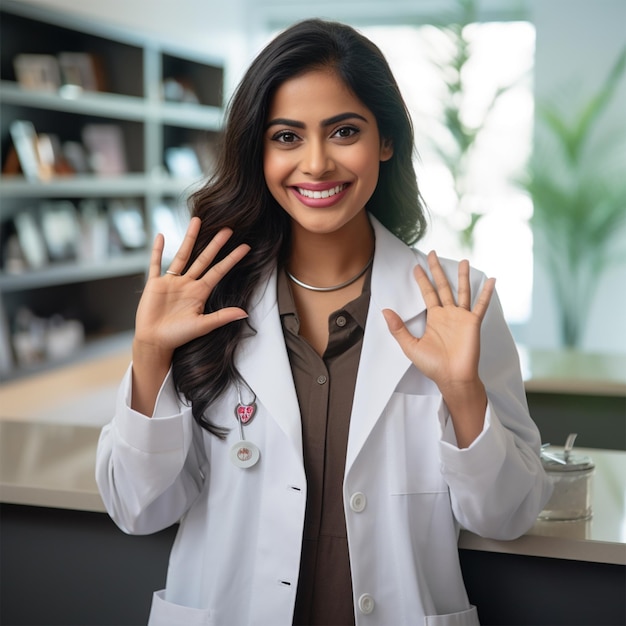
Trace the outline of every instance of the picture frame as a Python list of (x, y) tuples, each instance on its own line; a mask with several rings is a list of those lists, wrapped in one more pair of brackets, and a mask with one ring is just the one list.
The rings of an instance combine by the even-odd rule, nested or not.
[(61, 200), (62, 201), (45, 202), (40, 205), (40, 216), (42, 232), (51, 261), (73, 260), (77, 258), (78, 247), (81, 231), (76, 208), (72, 202)]
[(52, 55), (40, 54), (29, 54), (24, 53), (16, 55), (13, 62), (16, 77), (19, 85), (25, 89), (45, 91), (53, 92), (58, 91), (61, 86), (61, 75), (58, 61), (56, 57)]
[(113, 226), (118, 239), (124, 249), (131, 250), (141, 249), (145, 247), (147, 243), (147, 231), (144, 216), (138, 201), (128, 200), (113, 200), (108, 203), (107, 209)]
[(64, 88), (66, 86), (77, 87), (86, 91), (105, 91), (105, 86), (104, 73), (99, 59), (92, 54), (79, 52), (62, 52), (58, 54), (58, 61)]
[(120, 126), (115, 124), (87, 124), (82, 131), (82, 139), (88, 153), (90, 166), (95, 173), (104, 176), (118, 176), (127, 172), (126, 155), (122, 130)]

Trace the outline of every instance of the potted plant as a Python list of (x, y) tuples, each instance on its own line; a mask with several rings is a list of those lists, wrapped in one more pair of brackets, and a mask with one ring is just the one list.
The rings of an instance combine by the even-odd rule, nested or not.
[(539, 103), (536, 110), (536, 143), (523, 186), (529, 193), (534, 206), (532, 221), (536, 262), (546, 271), (557, 306), (562, 346), (572, 348), (580, 345), (593, 297), (601, 275), (610, 264), (624, 261), (626, 217), (626, 141), (616, 128), (601, 133), (598, 125), (626, 69), (626, 47), (619, 56), (599, 90), (577, 110), (573, 111), (567, 106), (553, 102)]

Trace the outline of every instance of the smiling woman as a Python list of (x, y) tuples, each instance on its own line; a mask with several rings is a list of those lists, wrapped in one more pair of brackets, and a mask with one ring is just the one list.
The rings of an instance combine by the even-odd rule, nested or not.
[(527, 411), (517, 355), (491, 280), (462, 261), (458, 263), (408, 247), (423, 235), (424, 216), (412, 160), (413, 136), (410, 118), (387, 62), (378, 48), (352, 28), (335, 22), (309, 19), (282, 32), (254, 60), (232, 100), (215, 176), (192, 197), (193, 215), (184, 240), (164, 276), (161, 270), (163, 236), (155, 240), (148, 279), (137, 313), (132, 364), (123, 381), (113, 421), (103, 429), (98, 451), (97, 479), (107, 510), (123, 530), (139, 534), (154, 532), (181, 520), (169, 567), (167, 588), (154, 595), (150, 624), (392, 624), (436, 623), (477, 625), (477, 611), (468, 600), (459, 565), (457, 530), (460, 525), (488, 538), (514, 538), (531, 526), (550, 493), (539, 457), (539, 435)]

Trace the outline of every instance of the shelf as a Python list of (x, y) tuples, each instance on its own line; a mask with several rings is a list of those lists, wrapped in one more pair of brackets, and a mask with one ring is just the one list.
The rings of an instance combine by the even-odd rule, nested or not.
[(151, 183), (144, 174), (129, 174), (121, 177), (103, 177), (95, 175), (81, 175), (61, 177), (47, 181), (30, 181), (21, 176), (4, 176), (0, 178), (2, 189), (1, 195), (5, 197), (24, 198), (95, 197), (113, 197), (145, 194)]
[(99, 262), (72, 262), (52, 264), (42, 270), (30, 271), (14, 275), (8, 274), (0, 274), (0, 290), (5, 293), (35, 289), (45, 287), (96, 280), (118, 276), (126, 276), (144, 273), (147, 269), (149, 261), (149, 252), (144, 251), (123, 254), (119, 256), (107, 258)]
[[(38, 375), (54, 376), (53, 371), (71, 369), (73, 374), (84, 377), (89, 375), (100, 376), (99, 381), (102, 382), (102, 369), (97, 373), (91, 364), (92, 362), (110, 359), (119, 360), (118, 354), (122, 354), (121, 362), (130, 362), (130, 353), (133, 335), (133, 330), (102, 336), (87, 337), (84, 345), (74, 353), (61, 359), (43, 361), (39, 363), (23, 366), (10, 372), (0, 373), (0, 400), (6, 401), (7, 406), (0, 404), (6, 412), (11, 406), (20, 405), (24, 408), (23, 397), (21, 402), (13, 401), (14, 397), (11, 393), (12, 386), (7, 385), (10, 381), (14, 384), (32, 384), (26, 379)], [(31, 401), (36, 401), (38, 397), (30, 396)], [(48, 392), (47, 400), (52, 396)]]
[(109, 93), (67, 90), (58, 92), (48, 92), (24, 89), (16, 83), (9, 81), (1, 81), (0, 86), (3, 103), (47, 110), (51, 110), (79, 114), (134, 121), (141, 121), (146, 117), (147, 109), (146, 101), (141, 98)]
[[(137, 306), (149, 264), (150, 248), (156, 229), (168, 229), (161, 218), (165, 204), (178, 216), (189, 194), (204, 183), (204, 177), (188, 178), (191, 169), (176, 169), (176, 156), (196, 154), (200, 168), (209, 174), (214, 162), (216, 138), (223, 125), (223, 61), (181, 48), (174, 49), (145, 34), (120, 30), (116, 27), (80, 18), (71, 11), (58, 11), (15, 0), (4, 0), (0, 12), (0, 86), (2, 165), (7, 174), (0, 176), (0, 246), (12, 252), (0, 269), (0, 379), (32, 374), (30, 349), (37, 349), (38, 331), (56, 316), (80, 321), (89, 337), (129, 331), (133, 328)], [(94, 246), (82, 255), (103, 260), (85, 262), (77, 260), (50, 263), (39, 269), (15, 274), (1, 272), (5, 267), (20, 268), (26, 265), (31, 244), (41, 249), (43, 241), (48, 248), (69, 228), (73, 212), (87, 233), (80, 247)], [(126, 228), (145, 230), (147, 246), (140, 251), (128, 243)], [(16, 121), (30, 122), (21, 140), (12, 124)], [(106, 258), (104, 252), (121, 248), (126, 240), (128, 251)], [(49, 172), (69, 171), (106, 173), (58, 174), (48, 180)], [(59, 215), (57, 221), (46, 219), (56, 207)], [(40, 141), (32, 151), (28, 138)], [(46, 163), (39, 168), (37, 162), (43, 153)], [(19, 327), (19, 352), (14, 340)], [(76, 53), (75, 57), (61, 56), (66, 52)], [(25, 168), (32, 176), (19, 174)]]
[(9, 198), (77, 198), (88, 197), (115, 198), (125, 196), (135, 196), (153, 193), (172, 195), (178, 195), (189, 188), (199, 185), (198, 181), (191, 179), (182, 179), (165, 176), (147, 176), (143, 174), (128, 174), (120, 177), (105, 177), (94, 175), (80, 175), (61, 177), (47, 181), (30, 181), (21, 176), (4, 176), (0, 177), (1, 188), (0, 197)]
[(221, 129), (223, 121), (223, 112), (220, 108), (203, 105), (190, 104), (186, 103), (161, 103), (155, 106), (154, 115), (161, 123), (173, 126), (202, 130), (209, 130), (217, 132)]
[(55, 111), (123, 120), (136, 121), (153, 120), (163, 124), (195, 129), (217, 131), (223, 126), (223, 111), (219, 107), (187, 103), (151, 102), (141, 98), (110, 93), (67, 90), (62, 89), (58, 92), (49, 92), (24, 89), (18, 84), (11, 81), (0, 81), (0, 88), (3, 104), (40, 109), (48, 111)]

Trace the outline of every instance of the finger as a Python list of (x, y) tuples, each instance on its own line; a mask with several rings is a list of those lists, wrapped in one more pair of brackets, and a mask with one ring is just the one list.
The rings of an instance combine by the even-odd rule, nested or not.
[(155, 237), (151, 253), (148, 274), (148, 278), (159, 277), (161, 274), (162, 256), (164, 248), (164, 236), (159, 233)]
[(384, 309), (382, 312), (387, 324), (389, 330), (396, 340), (405, 354), (410, 358), (411, 349), (420, 341), (410, 333), (402, 320), (397, 313), (389, 309)]
[(241, 244), (219, 262), (214, 265), (201, 279), (207, 284), (210, 289), (213, 289), (226, 274), (250, 252), (250, 246), (247, 244)]
[(186, 232), (182, 242), (175, 255), (170, 265), (170, 271), (175, 273), (182, 274), (186, 266), (195, 245), (202, 221), (197, 217), (193, 217), (190, 221)]
[(424, 269), (419, 265), (414, 268), (414, 275), (423, 297), (427, 308), (437, 307), (441, 305), (439, 297), (435, 288), (431, 282)]
[(194, 261), (187, 271), (188, 276), (195, 279), (202, 275), (211, 264), (223, 246), (225, 245), (232, 235), (233, 231), (228, 228), (223, 228), (215, 235)]
[(428, 261), (435, 284), (438, 296), (443, 306), (450, 305), (455, 305), (455, 299), (446, 276), (435, 252), (431, 251), (428, 256)]
[(458, 306), (463, 308), (469, 311), (471, 308), (471, 290), (469, 277), (470, 275), (470, 270), (469, 261), (463, 260), (459, 263), (458, 270), (458, 291), (457, 300)]
[(495, 278), (490, 278), (485, 282), (472, 311), (482, 321), (486, 313), (495, 289)]

